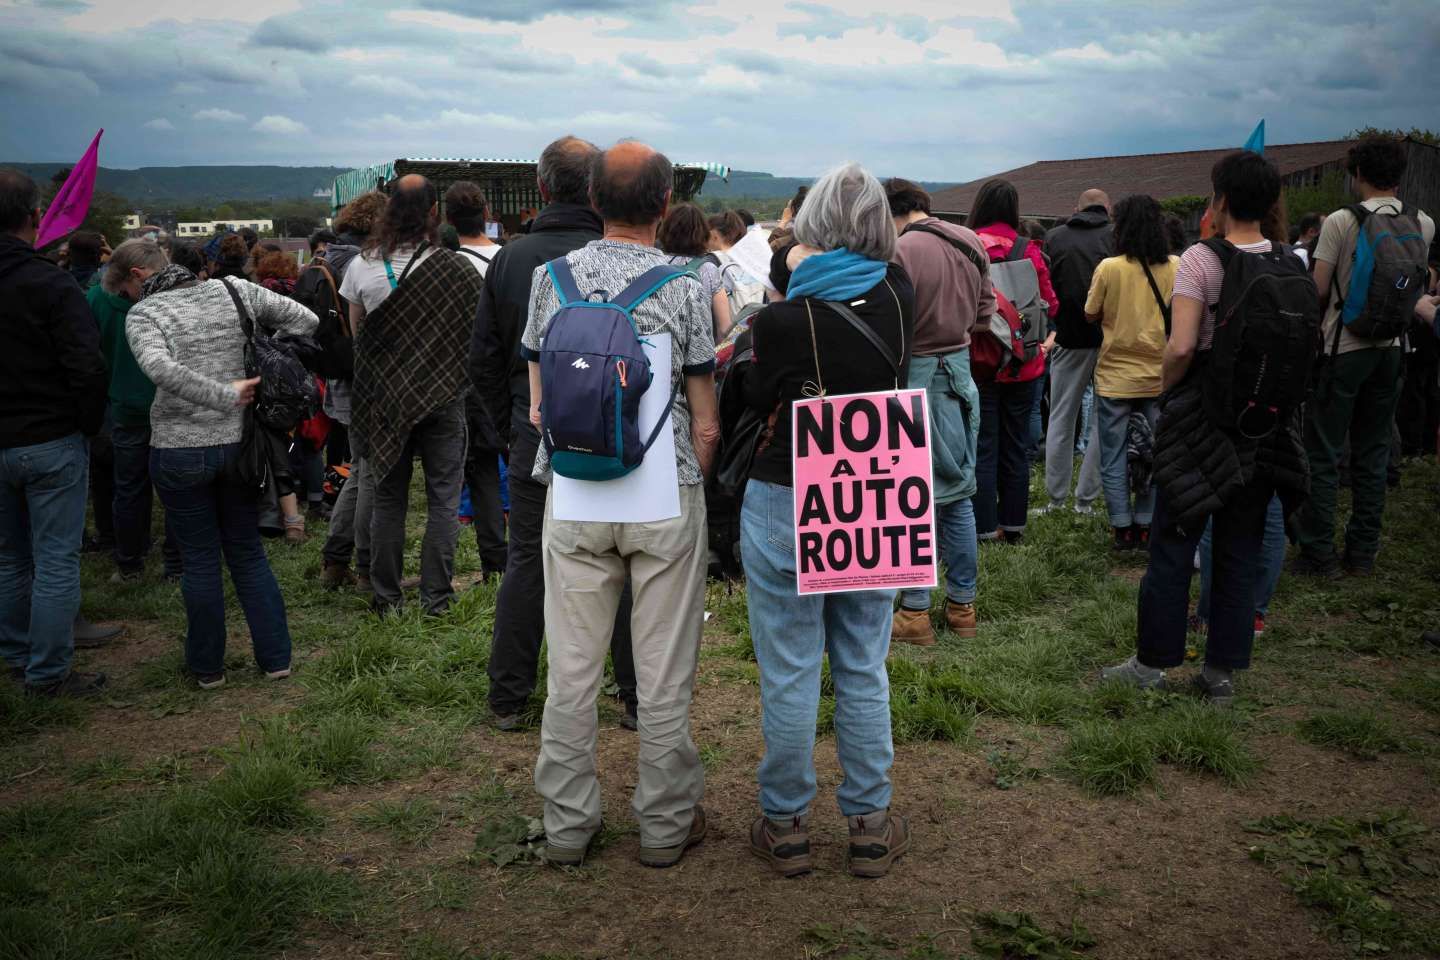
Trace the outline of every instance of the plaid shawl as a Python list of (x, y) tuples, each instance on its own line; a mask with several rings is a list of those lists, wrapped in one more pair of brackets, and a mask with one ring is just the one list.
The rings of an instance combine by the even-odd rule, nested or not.
[(382, 478), (400, 461), (407, 436), (417, 423), (438, 408), (461, 398), (469, 387), (467, 368), (468, 348), (482, 283), (478, 272), (449, 250), (438, 249), (411, 270), (403, 281), (377, 309), (367, 315), (356, 338), (352, 430), (362, 442), (369, 469)]

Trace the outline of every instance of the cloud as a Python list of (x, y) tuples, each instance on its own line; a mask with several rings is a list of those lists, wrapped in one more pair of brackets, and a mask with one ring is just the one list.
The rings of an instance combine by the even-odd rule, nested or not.
[(331, 48), (331, 43), (325, 37), (306, 28), (282, 19), (272, 17), (262, 22), (250, 36), (248, 43), (253, 46), (292, 50), (304, 53), (323, 53)]
[(418, 6), (424, 9), (463, 16), (515, 23), (531, 23), (554, 14), (580, 15), (611, 14), (626, 14), (640, 16), (663, 9), (664, 5), (657, 0), (653, 2), (637, 2), (633, 0), (488, 0), (482, 5), (466, 0), (419, 0)]
[(195, 112), (192, 116), (193, 120), (210, 121), (225, 123), (237, 123), (246, 121), (246, 117), (242, 114), (221, 108), (207, 108)]
[(423, 87), (409, 80), (366, 73), (356, 75), (350, 79), (348, 86), (352, 89), (382, 97), (412, 99), (421, 101), (435, 99), (438, 92)]
[(180, 81), (171, 86), (170, 91), (173, 95), (180, 96), (197, 96), (203, 94), (205, 90), (204, 86), (200, 84), (188, 81)]
[(255, 131), (261, 133), (285, 136), (291, 136), (303, 134), (308, 132), (306, 125), (283, 115), (265, 115), (250, 128)]
[(143, 124), (143, 128), (151, 130), (166, 132), (171, 132), (176, 129), (173, 123), (165, 118), (155, 118)]

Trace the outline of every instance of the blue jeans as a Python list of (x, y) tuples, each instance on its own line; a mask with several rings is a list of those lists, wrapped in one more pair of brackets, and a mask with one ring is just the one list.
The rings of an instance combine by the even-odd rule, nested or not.
[[(154, 495), (150, 477), (150, 427), (116, 425), (111, 429), (114, 460), (114, 494), (115, 562), (122, 573), (140, 573), (152, 544), (151, 532)], [(181, 569), (179, 550), (175, 542), (167, 515), (163, 552), (165, 574), (178, 575)]]
[[(1260, 554), (1267, 509), (1275, 491), (1269, 485), (1244, 487), (1235, 494), (1232, 502), (1213, 515), (1214, 559), (1213, 608), (1206, 645), (1206, 663), (1228, 670), (1248, 669), (1254, 642), (1255, 585), (1261, 570)], [(1176, 667), (1184, 663), (1190, 581), (1194, 573), (1193, 557), (1201, 534), (1184, 534), (1174, 525), (1164, 489), (1158, 493), (1150, 540), (1149, 564), (1139, 590), (1137, 657), (1143, 665), (1160, 670)]]
[(741, 518), (741, 551), (746, 575), (749, 622), (760, 673), (765, 755), (758, 769), (761, 809), (775, 820), (809, 813), (816, 789), (813, 758), (823, 656), (828, 652), (836, 699), (835, 720), (837, 751), (844, 778), (837, 791), (838, 805), (845, 816), (867, 815), (889, 807), (891, 796), (889, 770), (893, 762), (887, 664), (894, 591), (872, 591), (801, 596), (797, 595), (792, 488), (751, 479), (746, 489)]
[(221, 569), (222, 554), (250, 630), (256, 663), (266, 672), (290, 667), (291, 641), (283, 599), (265, 553), (258, 529), (258, 501), (251, 492), (231, 482), (226, 469), (235, 459), (240, 445), (234, 443), (211, 447), (151, 449), (151, 476), (168, 515), (184, 561), (181, 588), (187, 614), (186, 663), (192, 674), (223, 673), (226, 635), (224, 590)]
[[(945, 584), (947, 598), (954, 603), (963, 604), (975, 603), (978, 572), (978, 552), (974, 509), (971, 497), (946, 504), (936, 506), (936, 524), (941, 554), (945, 564)], [(911, 610), (927, 610), (930, 605), (930, 591), (922, 588), (902, 591), (901, 606)]]
[(85, 437), (77, 433), (45, 443), (0, 450), (0, 655), (8, 667), (24, 669), (26, 685), (43, 686), (59, 682), (69, 674), (74, 651), (73, 625), (80, 606), (80, 551), (83, 537), (88, 489), (89, 453)]
[(977, 490), (974, 500), (975, 523), (980, 539), (993, 539), (999, 531), (1020, 532), (1024, 530), (1028, 509), (1029, 485), (1029, 452), (1035, 440), (1034, 404), (1042, 383), (1038, 380), (1021, 383), (978, 383), (981, 405), (981, 422), (977, 448)]
[(1093, 382), (1087, 384), (1081, 399), (1078, 426), (1075, 438), (1074, 450), (1077, 455), (1084, 454), (1090, 441), (1090, 429), (1096, 397)]
[[(1268, 607), (1282, 573), (1285, 557), (1286, 532), (1284, 510), (1277, 495), (1271, 499), (1267, 509), (1261, 552), (1261, 573), (1255, 584), (1254, 611), (1262, 616), (1268, 613)], [(1199, 545), (1201, 561), (1201, 584), (1197, 607), (1197, 618), (1208, 622), (1210, 609), (1213, 537), (1211, 526), (1208, 522)]]
[(1148, 419), (1153, 432), (1160, 411), (1156, 398), (1113, 398), (1097, 396), (1096, 410), (1100, 448), (1100, 466), (1103, 489), (1111, 524), (1118, 529), (1135, 525), (1150, 526), (1154, 510), (1154, 488), (1152, 483), (1143, 492), (1132, 494), (1127, 453), (1130, 416), (1137, 411)]

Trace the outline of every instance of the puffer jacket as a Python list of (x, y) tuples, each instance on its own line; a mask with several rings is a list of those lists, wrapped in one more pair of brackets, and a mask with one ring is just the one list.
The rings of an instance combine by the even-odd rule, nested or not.
[(1272, 485), (1281, 499), (1287, 518), (1294, 514), (1309, 495), (1309, 469), (1302, 441), (1299, 411), (1295, 411), (1285, 424), (1267, 437), (1258, 440), (1242, 439), (1220, 428), (1205, 414), (1200, 377), (1193, 375), (1160, 397), (1161, 412), (1154, 439), (1155, 486), (1163, 492), (1176, 526), (1188, 534), (1198, 534), (1209, 516), (1233, 502), (1243, 488), (1257, 484)]

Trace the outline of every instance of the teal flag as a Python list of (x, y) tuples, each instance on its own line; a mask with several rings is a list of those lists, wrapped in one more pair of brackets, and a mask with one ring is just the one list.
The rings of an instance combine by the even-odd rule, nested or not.
[(1263, 118), (1253, 130), (1250, 136), (1243, 146), (1244, 150), (1256, 152), (1263, 155), (1265, 143), (1265, 122)]

